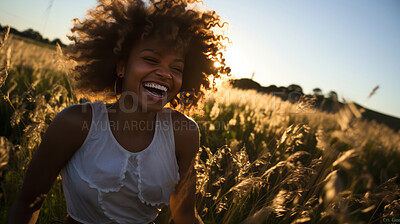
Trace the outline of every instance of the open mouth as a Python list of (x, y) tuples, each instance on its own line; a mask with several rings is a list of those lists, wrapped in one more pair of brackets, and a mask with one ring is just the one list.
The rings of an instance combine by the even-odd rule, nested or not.
[(167, 90), (169, 89), (165, 86), (161, 85), (157, 83), (151, 82), (145, 82), (147, 83), (143, 83), (143, 86), (146, 91), (151, 95), (155, 97), (162, 98), (167, 95)]

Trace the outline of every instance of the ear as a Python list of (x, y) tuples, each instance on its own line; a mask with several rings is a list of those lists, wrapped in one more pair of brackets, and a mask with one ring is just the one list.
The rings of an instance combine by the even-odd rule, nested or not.
[(116, 71), (117, 76), (118, 76), (122, 75), (121, 79), (125, 74), (126, 67), (125, 64), (122, 60), (117, 62)]

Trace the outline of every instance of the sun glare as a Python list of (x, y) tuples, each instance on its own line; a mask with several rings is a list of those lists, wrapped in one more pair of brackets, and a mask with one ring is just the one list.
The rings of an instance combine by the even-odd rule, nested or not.
[(214, 64), (215, 65), (213, 66), (217, 68), (222, 66), (223, 65), (219, 62), (215, 62)]
[(230, 67), (232, 76), (236, 78), (246, 78), (244, 77), (250, 78), (250, 77), (254, 70), (255, 69), (250, 66), (246, 56), (239, 48), (239, 47), (234, 44), (236, 43), (231, 43), (233, 44), (229, 45), (224, 53), (225, 61), (226, 65)]

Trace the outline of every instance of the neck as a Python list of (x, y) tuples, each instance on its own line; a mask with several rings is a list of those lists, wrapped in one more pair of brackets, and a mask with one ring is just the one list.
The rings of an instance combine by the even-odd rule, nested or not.
[(149, 121), (154, 121), (156, 114), (156, 112), (149, 111), (145, 111), (141, 108), (136, 105), (131, 101), (127, 100), (121, 101), (123, 100), (119, 100), (111, 106), (108, 110), (111, 115), (112, 116), (117, 120), (122, 121), (120, 122), (128, 121), (132, 122), (133, 121), (145, 121), (145, 122)]

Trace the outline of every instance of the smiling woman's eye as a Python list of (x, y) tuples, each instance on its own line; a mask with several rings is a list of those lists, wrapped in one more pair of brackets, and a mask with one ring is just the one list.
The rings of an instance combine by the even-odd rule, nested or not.
[(144, 60), (148, 62), (155, 63), (159, 62), (156, 60), (158, 59), (156, 59), (152, 57), (143, 57)]
[(172, 69), (178, 72), (183, 73), (183, 69), (179, 67), (173, 67)]

